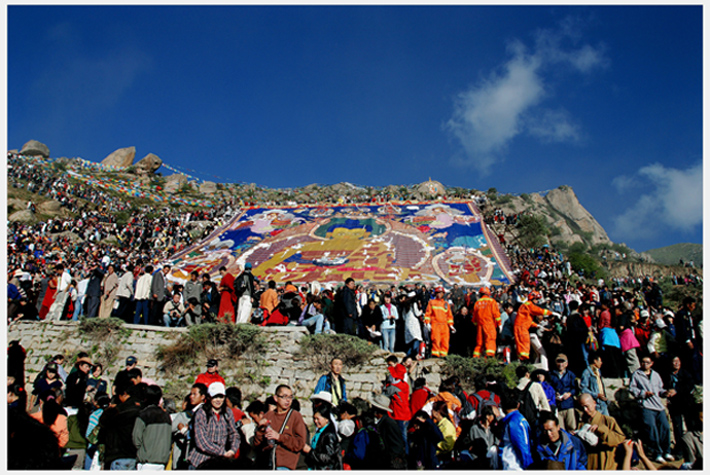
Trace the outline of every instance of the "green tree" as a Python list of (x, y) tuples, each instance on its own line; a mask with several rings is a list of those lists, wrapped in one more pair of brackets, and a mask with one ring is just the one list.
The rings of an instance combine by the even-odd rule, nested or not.
[(585, 277), (595, 276), (604, 278), (606, 276), (606, 272), (595, 258), (585, 252), (571, 252), (568, 259), (574, 271), (583, 270)]
[(518, 239), (521, 245), (526, 248), (533, 247), (539, 247), (547, 243), (547, 237), (550, 233), (545, 220), (541, 215), (522, 215), (519, 220), (518, 235)]

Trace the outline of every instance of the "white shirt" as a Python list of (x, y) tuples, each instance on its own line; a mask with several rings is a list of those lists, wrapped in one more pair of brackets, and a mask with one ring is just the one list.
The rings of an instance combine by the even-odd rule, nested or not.
[(59, 288), (57, 289), (59, 292), (63, 292), (67, 290), (69, 288), (69, 284), (71, 284), (71, 275), (68, 270), (64, 269), (64, 272), (62, 272), (62, 277), (59, 281)]
[(152, 275), (145, 273), (139, 277), (136, 285), (135, 298), (137, 300), (146, 300), (150, 298), (151, 294), (150, 292), (151, 290)]

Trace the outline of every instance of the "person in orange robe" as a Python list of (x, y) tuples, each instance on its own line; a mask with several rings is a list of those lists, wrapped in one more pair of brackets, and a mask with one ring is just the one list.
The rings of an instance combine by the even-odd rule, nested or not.
[(480, 357), (482, 349), (485, 348), (485, 357), (494, 357), (496, 352), (496, 344), (497, 330), (501, 323), (501, 318), (498, 303), (490, 297), (490, 289), (487, 287), (482, 287), (479, 291), (481, 297), (476, 301), (473, 311), (473, 319), (477, 327), (477, 338), (473, 356)]
[(222, 266), (219, 271), (222, 276), (219, 287), (220, 291), (220, 305), (217, 320), (222, 323), (227, 323), (231, 320), (232, 324), (236, 322), (235, 301), (234, 282), (235, 278), (232, 274), (228, 273), (226, 267)]
[(437, 357), (444, 357), (448, 355), (450, 335), (450, 331), (454, 332), (452, 311), (450, 305), (444, 298), (444, 288), (440, 286), (435, 289), (436, 298), (429, 301), (424, 318), (424, 323), (431, 332), (432, 350), (432, 356)]
[(520, 305), (515, 321), (514, 328), (514, 335), (516, 343), (517, 354), (520, 361), (525, 361), (529, 359), (530, 349), (530, 341), (529, 328), (538, 326), (533, 317), (552, 315), (551, 311), (539, 307), (534, 303), (541, 298), (541, 294), (536, 291), (531, 291), (528, 295), (528, 299)]

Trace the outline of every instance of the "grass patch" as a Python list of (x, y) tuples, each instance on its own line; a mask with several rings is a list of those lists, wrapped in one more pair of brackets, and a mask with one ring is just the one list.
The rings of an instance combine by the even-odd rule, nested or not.
[(94, 343), (89, 351), (93, 362), (100, 362), (106, 368), (111, 366), (116, 362), (123, 343), (130, 337), (132, 331), (124, 326), (124, 321), (118, 318), (108, 317), (110, 318), (82, 318), (77, 329), (82, 338), (82, 341), (88, 341)]
[(521, 365), (518, 361), (505, 365), (501, 365), (499, 360), (491, 358), (478, 358), (464, 357), (457, 355), (448, 355), (445, 359), (445, 363), (442, 369), (442, 373), (447, 377), (458, 376), (460, 383), (464, 389), (468, 391), (475, 388), (475, 381), (482, 375), (494, 375), (500, 382), (505, 384), (510, 388), (515, 388), (519, 379), (515, 375), (516, 368)]
[(332, 358), (336, 357), (340, 358), (347, 367), (355, 367), (366, 363), (377, 348), (375, 345), (368, 345), (366, 341), (355, 336), (343, 334), (320, 334), (305, 336), (299, 341), (300, 347), (298, 355), (310, 363), (314, 372), (325, 372), (329, 371), (329, 365)]
[(125, 327), (122, 319), (112, 317), (107, 318), (82, 318), (78, 327), (79, 334), (86, 337), (90, 340), (100, 342), (109, 339), (123, 340), (131, 335), (131, 330)]
[(190, 327), (189, 331), (177, 341), (169, 345), (160, 345), (156, 351), (157, 358), (162, 362), (161, 369), (167, 372), (174, 372), (183, 365), (213, 358), (223, 360), (236, 359), (247, 354), (259, 357), (265, 353), (267, 342), (259, 327), (251, 324), (202, 324)]

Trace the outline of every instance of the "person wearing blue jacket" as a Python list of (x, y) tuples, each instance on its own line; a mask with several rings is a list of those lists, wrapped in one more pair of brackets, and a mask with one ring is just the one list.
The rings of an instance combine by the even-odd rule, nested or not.
[(331, 372), (320, 377), (315, 387), (314, 394), (322, 392), (330, 393), (332, 398), (331, 402), (333, 406), (337, 406), (341, 402), (347, 402), (347, 398), (345, 381), (341, 374), (343, 367), (343, 360), (335, 356), (330, 363)]
[(554, 388), (559, 421), (561, 428), (567, 431), (573, 431), (577, 429), (576, 417), (574, 407), (574, 402), (578, 392), (575, 380), (577, 375), (567, 370), (568, 362), (568, 357), (563, 353), (559, 353), (556, 358), (556, 370), (550, 371), (550, 384)]
[(602, 365), (602, 356), (598, 353), (592, 353), (589, 358), (589, 365), (582, 374), (580, 385), (580, 394), (590, 394), (595, 401), (597, 411), (604, 415), (609, 415), (607, 407), (607, 398), (605, 386), (603, 382), (602, 375), (600, 370)]
[(509, 391), (504, 391), (501, 397), (501, 407), (506, 414), (501, 423), (503, 427), (499, 452), (503, 470), (525, 470), (533, 461), (531, 450), (530, 424), (518, 410), (519, 406), (519, 401), (517, 397)]
[[(579, 438), (570, 434), (566, 431), (560, 428), (558, 419), (552, 412), (544, 412), (540, 417), (543, 429), (543, 439), (537, 447), (537, 451), (540, 458), (540, 469), (586, 470), (587, 462), (587, 455), (583, 445)], [(564, 467), (560, 466), (564, 463)]]

